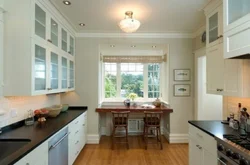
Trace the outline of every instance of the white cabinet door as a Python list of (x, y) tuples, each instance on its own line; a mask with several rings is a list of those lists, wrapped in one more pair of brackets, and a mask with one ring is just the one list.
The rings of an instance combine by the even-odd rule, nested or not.
[(222, 45), (221, 43), (207, 49), (207, 55), (206, 53), (207, 61), (207, 93), (212, 94), (223, 94), (224, 82), (224, 61), (222, 49)]
[(217, 153), (216, 152), (212, 153), (207, 150), (204, 148), (203, 151), (203, 165), (217, 165)]
[(48, 141), (46, 141), (29, 153), (23, 158), (13, 165), (48, 165)]
[(67, 58), (63, 57), (61, 57), (61, 66), (62, 64), (61, 71), (61, 78), (62, 76), (61, 81), (61, 88), (64, 92), (65, 91), (68, 89), (68, 71), (69, 67)]
[(70, 90), (74, 90), (75, 86), (75, 65), (74, 61), (70, 60), (69, 61), (69, 85), (68, 89)]
[(59, 26), (57, 22), (54, 18), (50, 17), (49, 23), (50, 23), (49, 27), (51, 28), (49, 29), (50, 35), (50, 39), (48, 41), (52, 44), (57, 47), (59, 46)]
[(55, 53), (52, 51), (50, 51), (49, 58), (50, 56), (49, 61), (49, 87), (50, 93), (57, 92), (59, 91), (59, 73), (60, 69), (59, 64), (60, 59), (59, 55)]
[(200, 146), (196, 139), (194, 138), (190, 135), (189, 138), (189, 164), (192, 165), (202, 165), (202, 153), (201, 149), (199, 149)]
[(35, 35), (39, 37), (45, 41), (47, 40), (47, 29), (48, 31), (47, 26), (48, 26), (47, 23), (48, 23), (47, 20), (47, 14), (45, 9), (40, 4), (36, 3), (35, 6), (35, 27), (33, 28), (35, 28), (34, 32), (35, 30)]
[(68, 52), (68, 34), (66, 30), (63, 29), (65, 28), (61, 28), (61, 49), (66, 52)]
[[(3, 96), (3, 73), (4, 75), (3, 70), (3, 33), (4, 35), (3, 30), (3, 23), (0, 19), (0, 97)], [(1, 11), (0, 14), (1, 16)]]
[(206, 16), (207, 28), (206, 26), (207, 32), (207, 47), (210, 47), (216, 45), (222, 41), (219, 39), (223, 37), (223, 22), (222, 9), (222, 5), (218, 7), (212, 12)]
[(70, 53), (73, 57), (75, 54), (75, 41), (74, 36), (73, 38), (70, 34), (69, 37), (69, 55)]
[(232, 0), (225, 0), (223, 1), (224, 15), (224, 30), (227, 31), (231, 30), (232, 29), (249, 21), (250, 19), (250, 1), (248, 0), (236, 0), (238, 1)]
[(48, 84), (48, 74), (49, 76), (48, 70), (49, 66), (48, 65), (48, 54), (49, 52), (46, 46), (42, 46), (42, 44), (34, 40), (34, 44), (33, 49), (35, 50), (32, 50), (34, 55), (34, 59), (33, 64), (34, 62), (33, 71), (33, 83), (34, 81), (33, 92), (35, 94), (45, 94), (47, 93), (49, 89)]

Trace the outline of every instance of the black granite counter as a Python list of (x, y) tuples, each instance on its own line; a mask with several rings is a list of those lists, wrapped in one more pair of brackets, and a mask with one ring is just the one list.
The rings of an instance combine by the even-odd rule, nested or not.
[[(36, 121), (34, 125), (28, 126), (24, 126), (11, 130), (5, 132), (1, 134), (0, 135), (0, 139), (29, 139), (32, 141), (13, 153), (2, 159), (0, 159), (0, 165), (12, 165), (30, 152), (34, 149), (52, 136), (68, 124), (87, 110), (87, 107), (71, 107), (67, 112), (63, 113), (61, 113), (58, 117), (54, 118), (48, 118), (46, 122), (42, 125), (39, 125)], [(5, 150), (1, 148), (2, 152), (3, 151)]]
[(239, 131), (233, 129), (226, 124), (222, 124), (221, 121), (189, 121), (190, 124), (196, 127), (210, 135), (218, 138), (223, 139), (223, 134), (228, 134), (239, 135)]

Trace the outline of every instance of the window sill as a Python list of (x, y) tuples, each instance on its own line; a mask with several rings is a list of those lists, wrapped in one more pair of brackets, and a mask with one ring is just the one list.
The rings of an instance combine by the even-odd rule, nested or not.
[[(105, 100), (101, 102), (102, 107), (103, 106), (112, 105), (116, 106), (114, 105), (124, 105), (124, 100), (116, 99), (118, 100), (112, 99), (114, 100)], [(153, 101), (155, 101), (155, 99), (140, 99), (142, 100), (138, 100), (134, 101), (137, 105), (148, 104), (152, 104)], [(165, 105), (169, 105), (170, 104), (166, 101), (162, 101), (164, 100), (160, 101)]]

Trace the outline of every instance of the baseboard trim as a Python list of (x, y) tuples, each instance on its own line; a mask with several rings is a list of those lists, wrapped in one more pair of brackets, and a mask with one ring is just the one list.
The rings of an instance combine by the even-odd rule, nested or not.
[(188, 143), (188, 134), (179, 134), (169, 133), (166, 128), (163, 128), (163, 134), (167, 140), (168, 140), (170, 144), (179, 143)]
[(99, 134), (88, 134), (87, 137), (87, 144), (99, 144), (100, 140), (100, 138)]

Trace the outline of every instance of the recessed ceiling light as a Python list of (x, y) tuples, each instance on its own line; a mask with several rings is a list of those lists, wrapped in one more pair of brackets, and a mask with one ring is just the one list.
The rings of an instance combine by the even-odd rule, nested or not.
[(83, 23), (79, 23), (80, 26), (85, 26), (85, 24)]
[(152, 48), (156, 48), (155, 44), (154, 46), (153, 44)]
[(62, 2), (66, 5), (71, 5), (71, 2), (70, 1), (66, 1), (66, 0)]
[(112, 48), (116, 46), (114, 45), (110, 45), (111, 48), (112, 46)]
[(130, 46), (133, 47), (133, 48), (137, 46), (135, 45)]

